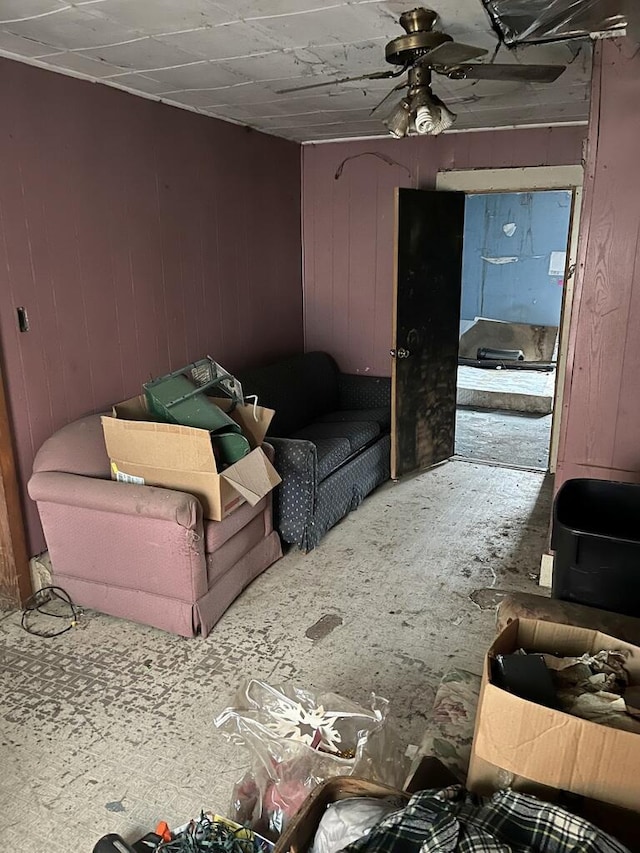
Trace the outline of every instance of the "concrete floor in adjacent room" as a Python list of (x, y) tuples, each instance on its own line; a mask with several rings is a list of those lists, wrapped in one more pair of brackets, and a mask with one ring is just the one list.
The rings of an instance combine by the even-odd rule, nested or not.
[[(495, 602), (501, 590), (534, 591), (550, 518), (551, 480), (540, 473), (453, 461), (414, 477), (380, 488), (306, 556), (293, 550), (252, 584), (234, 604), (206, 640), (188, 640), (92, 612), (86, 615), (85, 625), (56, 639), (41, 640), (22, 631), (18, 612), (5, 615), (0, 622), (0, 767), (0, 800), (4, 848), (25, 853), (89, 851), (104, 832), (117, 832), (131, 841), (153, 828), (159, 818), (178, 825), (206, 807), (226, 814), (233, 784), (248, 766), (244, 749), (226, 743), (213, 727), (214, 716), (231, 703), (240, 680), (249, 675), (276, 684), (288, 678), (315, 690), (330, 689), (366, 705), (372, 690), (390, 699), (393, 720), (406, 744), (419, 743), (440, 676), (453, 665), (479, 672), (483, 653), (493, 636)], [(332, 630), (328, 633), (312, 628), (325, 615)]]
[(487, 461), (498, 464), (536, 469), (546, 471), (549, 465), (549, 454), (552, 420), (552, 415), (483, 409), (458, 408), (456, 415), (456, 427), (455, 450), (456, 455), (477, 461)]

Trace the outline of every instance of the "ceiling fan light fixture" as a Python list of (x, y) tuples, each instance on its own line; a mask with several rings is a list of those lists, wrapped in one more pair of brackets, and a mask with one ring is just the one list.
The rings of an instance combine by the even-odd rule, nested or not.
[(438, 135), (452, 126), (457, 117), (439, 98), (428, 91), (423, 91), (417, 99), (419, 103), (415, 112), (415, 128), (417, 133), (421, 135)]
[(409, 132), (412, 119), (412, 108), (410, 102), (404, 97), (400, 102), (383, 122), (392, 136), (396, 138), (404, 138)]

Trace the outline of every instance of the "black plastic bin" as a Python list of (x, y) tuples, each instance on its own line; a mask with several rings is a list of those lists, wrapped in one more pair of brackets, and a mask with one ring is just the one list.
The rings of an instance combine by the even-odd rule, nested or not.
[(634, 616), (640, 617), (640, 485), (584, 478), (567, 480), (558, 491), (554, 504), (551, 548), (555, 550), (552, 597)]

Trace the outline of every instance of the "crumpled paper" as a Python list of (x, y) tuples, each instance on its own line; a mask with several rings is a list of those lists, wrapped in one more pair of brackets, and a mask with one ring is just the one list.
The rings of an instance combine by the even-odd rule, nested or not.
[(640, 721), (629, 714), (623, 695), (629, 686), (629, 675), (625, 667), (628, 654), (625, 650), (603, 650), (595, 654), (587, 653), (579, 657), (557, 657), (546, 653), (542, 656), (552, 676), (561, 708), (565, 712), (596, 723), (640, 734)]

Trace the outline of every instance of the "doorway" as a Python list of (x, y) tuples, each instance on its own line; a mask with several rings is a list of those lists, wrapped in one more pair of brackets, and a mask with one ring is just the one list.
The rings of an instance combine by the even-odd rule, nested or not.
[(517, 192), (468, 193), (465, 198), (465, 212), (455, 453), (463, 458), (548, 471), (558, 339), (562, 306), (573, 191), (559, 189)]
[[(505, 246), (518, 234), (519, 223), (509, 214), (507, 196), (533, 211), (535, 205), (546, 206), (534, 200), (540, 192), (560, 191), (565, 195), (554, 198), (562, 204), (567, 203), (567, 231), (556, 247), (546, 254), (546, 270), (549, 284), (560, 304), (559, 328), (549, 360), (549, 343), (530, 360), (542, 361), (545, 357), (554, 369), (546, 371), (484, 369), (483, 375), (495, 377), (484, 382), (512, 382), (526, 394), (551, 398), (551, 412), (519, 412), (512, 410), (457, 410), (456, 453), (465, 458), (483, 459), (495, 464), (555, 471), (558, 448), (560, 421), (573, 290), (573, 273), (576, 261), (583, 174), (582, 166), (565, 166), (440, 172), (437, 177), (437, 190), (463, 191), (467, 197), (492, 196), (494, 200), (473, 202), (482, 210), (496, 215), (486, 220), (498, 228), (496, 242), (502, 236), (504, 242), (475, 247), (489, 250), (479, 255), (481, 264), (507, 268), (501, 270), (502, 304), (512, 302), (517, 295), (521, 312), (527, 308), (521, 293), (514, 293), (516, 277), (504, 277), (506, 271), (521, 262), (507, 260), (520, 255), (520, 244), (516, 243), (517, 251), (510, 252)], [(485, 285), (484, 300), (479, 303), (478, 315), (496, 310), (496, 295), (500, 296), (500, 287), (489, 292)], [(526, 234), (522, 246), (528, 264), (540, 263), (544, 260), (533, 256), (543, 253)], [(529, 302), (533, 304), (528, 318), (543, 326), (542, 304), (530, 291)], [(471, 310), (463, 295), (461, 331), (464, 335), (465, 314)], [(503, 349), (520, 349), (507, 336)], [(464, 384), (459, 381), (459, 399), (465, 397), (460, 392)], [(516, 313), (512, 316), (522, 320), (525, 315)], [(483, 299), (481, 287), (476, 296)]]

